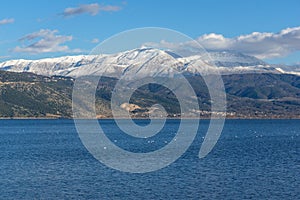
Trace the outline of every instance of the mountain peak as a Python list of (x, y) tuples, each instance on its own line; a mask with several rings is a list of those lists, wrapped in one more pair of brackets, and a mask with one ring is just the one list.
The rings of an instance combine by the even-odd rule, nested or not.
[[(170, 70), (176, 70), (183, 73), (194, 74), (212, 74), (217, 73), (226, 74), (262, 72), (267, 73), (280, 73), (281, 71), (254, 57), (235, 52), (225, 51), (214, 51), (208, 52), (208, 56), (204, 56), (200, 54), (186, 57), (183, 57), (173, 52), (145, 46), (138, 48), (114, 54), (66, 56), (54, 58), (46, 58), (38, 60), (12, 60), (0, 63), (0, 70), (19, 72), (30, 72), (41, 75), (50, 76), (54, 75), (75, 77), (93, 74), (101, 74), (105, 71), (106, 75), (119, 78), (125, 71), (134, 70), (133, 66), (137, 67), (150, 75), (155, 74), (169, 73)], [(150, 60), (152, 65), (149, 65)]]

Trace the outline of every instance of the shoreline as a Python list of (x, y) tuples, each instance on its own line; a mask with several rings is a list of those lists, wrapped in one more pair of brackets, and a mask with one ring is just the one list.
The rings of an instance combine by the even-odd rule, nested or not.
[[(290, 120), (300, 120), (300, 116), (295, 116), (291, 117), (287, 116), (285, 117), (235, 117), (215, 118), (204, 117), (196, 118), (192, 118), (185, 117), (187, 118), (173, 117), (167, 117), (166, 119), (169, 120), (177, 120), (181, 119), (192, 120), (211, 120), (209, 119), (216, 120), (220, 119), (231, 120)], [(74, 120), (74, 118), (70, 118), (66, 117), (67, 118), (61, 117), (0, 117), (0, 120)], [(143, 120), (148, 119), (150, 118), (143, 117), (123, 118), (116, 118), (108, 117), (104, 117), (102, 118), (88, 118), (76, 119), (79, 120), (95, 120), (93, 119), (101, 120), (105, 120), (122, 119), (127, 120), (131, 119), (136, 120)], [(164, 119), (166, 118), (153, 118), (158, 120), (160, 119)]]

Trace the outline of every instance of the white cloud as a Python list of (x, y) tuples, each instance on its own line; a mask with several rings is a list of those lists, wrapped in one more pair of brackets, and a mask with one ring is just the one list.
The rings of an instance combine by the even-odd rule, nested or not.
[(225, 49), (232, 45), (232, 43), (231, 39), (227, 38), (226, 39), (223, 35), (212, 33), (210, 34), (206, 34), (198, 38), (197, 41), (206, 48), (211, 49)]
[(284, 29), (277, 33), (263, 32), (254, 32), (250, 34), (244, 35), (239, 36), (234, 38), (227, 38), (222, 35), (215, 34), (213, 33), (201, 36), (197, 40), (204, 48), (212, 50), (232, 50), (255, 56), (262, 59), (279, 57), (283, 57), (287, 55), (296, 51), (300, 51), (300, 27), (290, 28)]
[(108, 5), (101, 5), (97, 3), (92, 3), (94, 4), (86, 4), (80, 5), (77, 7), (72, 7), (66, 8), (62, 14), (65, 18), (66, 17), (83, 14), (85, 13), (89, 14), (93, 16), (98, 14), (100, 11), (111, 12), (119, 11), (122, 8), (118, 6)]
[(0, 25), (2, 25), (14, 23), (15, 20), (12, 18), (8, 18), (0, 20)]
[(206, 34), (199, 37), (194, 41), (190, 41), (182, 43), (174, 43), (163, 41), (159, 43), (150, 43), (144, 44), (148, 46), (159, 47), (173, 49), (177, 49), (178, 52), (182, 51), (182, 55), (187, 55), (196, 52), (203, 51), (198, 47), (199, 43), (207, 50), (215, 50), (219, 51), (226, 50), (230, 50), (235, 51), (254, 56), (261, 59), (268, 59), (273, 58), (284, 57), (294, 52), (300, 51), (300, 27), (295, 27), (293, 28), (288, 28), (284, 29), (277, 33), (265, 32), (254, 32), (250, 34), (237, 36), (238, 37), (230, 38), (224, 37), (223, 35), (214, 33)]
[(104, 5), (99, 7), (101, 8), (98, 10), (102, 11), (111, 12), (115, 12), (121, 10), (121, 7), (117, 6), (107, 5), (106, 6)]
[(31, 44), (20, 46), (15, 47), (13, 50), (15, 52), (22, 52), (34, 54), (46, 53), (55, 52), (79, 52), (79, 49), (72, 50), (66, 45), (62, 45), (65, 43), (73, 40), (73, 37), (71, 36), (57, 35), (58, 31), (58, 30), (41, 29), (40, 31), (29, 34), (19, 39), (22, 42), (31, 42)]

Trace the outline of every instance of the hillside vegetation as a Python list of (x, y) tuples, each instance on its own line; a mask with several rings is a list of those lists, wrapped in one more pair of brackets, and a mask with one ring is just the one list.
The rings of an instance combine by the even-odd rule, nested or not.
[[(223, 75), (223, 79), (227, 95), (227, 117), (250, 118), (300, 118), (300, 76), (281, 74), (247, 74)], [(52, 118), (72, 118), (72, 90), (74, 78), (56, 76), (50, 77), (42, 76), (29, 73), (19, 73), (0, 71), (0, 117), (5, 118), (41, 117)], [(129, 109), (133, 117), (147, 117), (151, 111), (150, 106), (158, 103), (164, 106), (170, 117), (178, 117), (180, 113), (180, 107), (178, 101), (173, 93), (168, 89), (162, 86), (154, 84), (150, 84), (142, 87), (135, 91), (130, 101), (130, 105), (123, 106), (123, 109)], [(118, 79), (105, 77), (100, 82), (96, 94), (96, 104), (97, 116), (100, 118), (111, 117), (110, 104), (111, 93)], [(210, 106), (211, 102), (207, 88), (203, 80), (200, 76), (188, 76), (187, 78), (196, 92), (202, 117), (210, 117)]]

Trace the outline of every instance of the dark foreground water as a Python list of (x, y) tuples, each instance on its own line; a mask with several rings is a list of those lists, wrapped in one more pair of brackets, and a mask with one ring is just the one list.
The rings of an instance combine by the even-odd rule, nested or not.
[[(185, 154), (174, 163), (167, 167), (158, 171), (144, 174), (131, 174), (110, 169), (93, 158), (81, 143), (72, 120), (0, 120), (0, 199), (105, 199), (260, 199), (300, 199), (300, 120), (228, 120), (223, 131), (221, 138), (211, 153), (203, 159), (198, 159), (198, 154), (208, 122), (203, 120), (198, 134), (194, 142)], [(178, 127), (179, 120), (169, 120), (162, 133), (153, 138), (140, 140), (132, 140), (127, 136), (121, 133), (111, 120), (102, 120), (101, 124), (108, 133), (111, 140), (121, 147), (130, 151), (143, 152), (152, 151), (159, 148), (172, 139)], [(146, 125), (147, 121), (141, 120), (137, 122)]]

